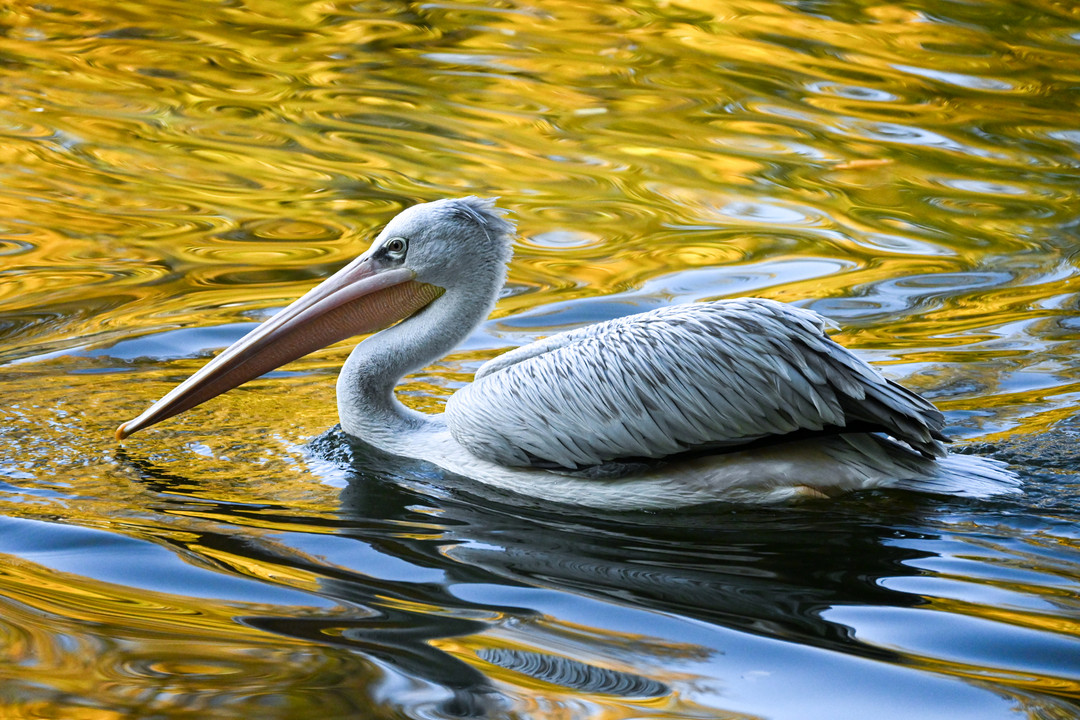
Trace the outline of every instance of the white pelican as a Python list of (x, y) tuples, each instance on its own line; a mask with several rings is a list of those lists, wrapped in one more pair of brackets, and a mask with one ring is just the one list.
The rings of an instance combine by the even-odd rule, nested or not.
[(393, 394), (399, 379), (446, 355), (487, 317), (504, 282), (514, 228), (492, 201), (468, 196), (413, 206), (393, 218), (365, 253), (235, 343), (135, 419), (118, 427), (117, 439), (172, 416), (317, 349), (355, 335), (379, 331), (353, 349), (336, 383), (339, 414), (343, 431), (392, 454), (426, 460), (454, 473), (516, 492), (566, 503), (613, 509), (645, 509), (683, 506), (711, 501), (769, 502), (866, 488), (897, 487), (978, 497), (1015, 490), (1017, 479), (998, 461), (945, 453), (942, 415), (928, 400), (890, 381), (824, 334), (823, 318), (812, 312), (765, 299), (739, 299), (668, 307), (564, 332), (510, 351), (480, 367), (472, 384), (455, 392), (440, 416), (407, 409)]

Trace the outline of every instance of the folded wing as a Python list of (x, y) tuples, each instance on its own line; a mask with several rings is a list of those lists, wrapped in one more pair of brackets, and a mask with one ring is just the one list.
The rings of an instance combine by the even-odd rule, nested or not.
[(541, 466), (577, 469), (629, 458), (658, 458), (702, 448), (735, 447), (768, 437), (829, 428), (881, 430), (928, 456), (943, 455), (942, 415), (929, 401), (881, 376), (874, 369), (825, 335), (823, 319), (813, 312), (765, 299), (741, 299), (669, 307), (565, 332), (508, 352), (480, 368), (473, 383), (454, 394), (447, 405), (445, 417), (454, 439), (478, 457), (508, 466)]

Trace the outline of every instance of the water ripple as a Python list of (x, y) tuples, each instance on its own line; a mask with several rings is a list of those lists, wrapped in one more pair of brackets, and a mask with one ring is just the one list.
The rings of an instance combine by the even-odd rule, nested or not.
[[(0, 519), (45, 525), (26, 547), (7, 531), (0, 575), (0, 632), (7, 672), (1, 715), (119, 714), (168, 717), (425, 716), (676, 718), (775, 716), (793, 713), (788, 698), (842, 717), (904, 706), (911, 715), (1072, 717), (1075, 645), (1075, 463), (1068, 452), (1080, 390), (1076, 82), (1080, 69), (1075, 9), (1059, 2), (869, 3), (542, 3), (198, 2), (85, 3), (57, 0), (11, 7), (0, 45), (0, 351), (5, 393), (0, 430)], [(495, 316), (455, 355), (405, 379), (403, 401), (432, 410), (483, 361), (513, 345), (551, 332), (662, 305), (751, 294), (794, 302), (834, 318), (843, 341), (943, 406), (952, 434), (977, 438), (1026, 473), (1026, 494), (1003, 505), (931, 503), (883, 494), (769, 512), (727, 508), (659, 517), (557, 516), (355, 448), (338, 459), (315, 458), (306, 441), (336, 422), (332, 379), (349, 348), (337, 345), (117, 447), (111, 431), (231, 341), (357, 255), (390, 217), (413, 202), (469, 193), (501, 196), (522, 230)]]
[(533, 652), (503, 648), (493, 648), (478, 650), (478, 656), (485, 661), (532, 677), (542, 681), (586, 692), (624, 696), (649, 697), (662, 696), (671, 692), (664, 684), (641, 676), (591, 665), (567, 658)]

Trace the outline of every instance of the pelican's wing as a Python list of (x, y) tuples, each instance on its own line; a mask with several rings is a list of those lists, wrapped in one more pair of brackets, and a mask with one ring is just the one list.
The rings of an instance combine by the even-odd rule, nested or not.
[(823, 318), (810, 311), (764, 299), (741, 299), (663, 308), (562, 333), (508, 352), (481, 367), (473, 383), (455, 393), (447, 404), (445, 418), (454, 439), (478, 457), (509, 466), (543, 465), (579, 468), (624, 458), (657, 458), (701, 447), (742, 445), (761, 438), (833, 426), (884, 431), (927, 455), (943, 455), (942, 414), (928, 401), (879, 375), (874, 369), (825, 335)]

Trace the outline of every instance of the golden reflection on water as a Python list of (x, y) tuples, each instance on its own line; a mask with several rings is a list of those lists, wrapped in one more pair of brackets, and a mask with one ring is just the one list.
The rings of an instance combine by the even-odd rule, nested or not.
[[(14, 567), (5, 563), (3, 610), (0, 631), (8, 661), (0, 671), (5, 690), (1, 706), (6, 717), (118, 718), (173, 712), (183, 705), (182, 718), (200, 714), (248, 718), (263, 711), (267, 703), (287, 711), (307, 706), (308, 678), (349, 672), (352, 686), (358, 688), (377, 680), (362, 663), (351, 662), (346, 653), (311, 652), (303, 643), (269, 635), (234, 621), (238, 612), (273, 612), (276, 608), (156, 594), (141, 587), (137, 592), (72, 576), (59, 576), (24, 563)], [(319, 700), (328, 712), (348, 712), (355, 704), (348, 691), (323, 691)]]
[[(751, 294), (798, 302), (836, 320), (839, 338), (939, 403), (959, 434), (997, 441), (1054, 433), (1080, 398), (1078, 292), (1077, 11), (1059, 2), (880, 3), (720, 1), (701, 3), (424, 3), (255, 0), (236, 2), (11, 2), (0, 13), (0, 374), (3, 384), (0, 517), (98, 529), (171, 550), (195, 566), (277, 587), (318, 593), (327, 565), (283, 538), (334, 536), (341, 512), (334, 472), (312, 460), (305, 443), (336, 421), (332, 380), (349, 344), (328, 349), (187, 414), (117, 450), (111, 428), (133, 415), (270, 311), (287, 303), (361, 251), (379, 226), (408, 204), (453, 194), (501, 195), (522, 230), (507, 290), (481, 338), (406, 382), (404, 400), (432, 411), (484, 361), (513, 345), (556, 330), (664, 304)], [(163, 676), (192, 713), (210, 711), (194, 699), (202, 689), (243, 716), (260, 706), (258, 680), (292, 682), (283, 707), (312, 707), (303, 678), (355, 674), (352, 695), (321, 696), (326, 707), (353, 712), (358, 687), (389, 681), (351, 651), (247, 627), (234, 617), (276, 611), (105, 583), (6, 555), (0, 580), (7, 654), (0, 675), (22, 683), (4, 712), (110, 718), (109, 704), (137, 712), (169, 712), (171, 705), (143, 697)], [(566, 652), (501, 630), (430, 641), (527, 698), (524, 713), (675, 717), (730, 712), (717, 698), (630, 702), (565, 691), (480, 658), (481, 649)], [(1074, 637), (1075, 613), (1027, 613), (928, 593), (934, 610)], [(898, 647), (910, 665), (984, 680), (989, 670), (923, 652), (913, 645)], [(1005, 688), (1075, 695), (1072, 679), (996, 675)], [(431, 523), (388, 524), (405, 539), (434, 537), (444, 530), (434, 510)], [(267, 551), (258, 557), (199, 538), (238, 533)], [(418, 616), (443, 612), (441, 605), (387, 595), (386, 606)], [(247, 683), (231, 694), (218, 679), (243, 666)], [(1001, 553), (1034, 566), (1045, 560), (1013, 548)], [(639, 641), (597, 631), (609, 645)], [(83, 714), (63, 693), (90, 698)]]

